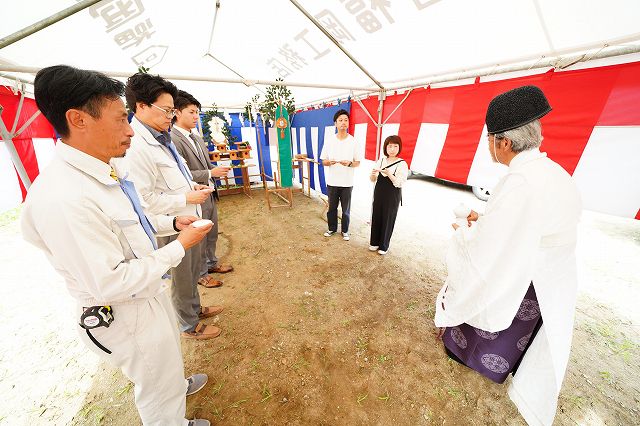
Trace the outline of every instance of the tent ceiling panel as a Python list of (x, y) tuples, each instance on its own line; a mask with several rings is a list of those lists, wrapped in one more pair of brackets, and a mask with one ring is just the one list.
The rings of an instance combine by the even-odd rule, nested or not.
[[(0, 60), (26, 66), (41, 67), (61, 63), (106, 71), (136, 71), (138, 64), (149, 66), (154, 74), (271, 80), (281, 77), (290, 82), (304, 82), (375, 88), (370, 79), (354, 64), (308, 19), (288, 0), (220, 0), (210, 51), (222, 64), (206, 55), (216, 8), (213, 0), (170, 1), (160, 0), (105, 0), (95, 5), (1, 50)], [(637, 21), (640, 16), (640, 2), (633, 0), (563, 0), (525, 0), (445, 1), (409, 0), (405, 1), (337, 0), (326, 1), (298, 0), (374, 77), (387, 86), (457, 70), (473, 70), (482, 65), (503, 64), (521, 58), (530, 57), (579, 46), (592, 45), (638, 33)], [(6, 19), (2, 28), (3, 37), (73, 4), (71, 0), (34, 0), (26, 2), (4, 2), (0, 7)], [(241, 106), (258, 92), (257, 88), (240, 85), (176, 81), (177, 85), (191, 92), (205, 104)], [(344, 96), (346, 90), (291, 88), (298, 104)]]

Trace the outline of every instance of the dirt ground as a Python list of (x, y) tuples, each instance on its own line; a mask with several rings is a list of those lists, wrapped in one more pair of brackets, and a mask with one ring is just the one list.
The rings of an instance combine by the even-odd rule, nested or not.
[[(367, 215), (371, 187), (364, 185), (354, 193), (351, 242), (321, 236), (326, 227), (321, 200), (295, 195), (293, 209), (283, 208), (268, 211), (261, 191), (253, 191), (253, 199), (240, 195), (224, 197), (219, 205), (221, 229), (219, 253), (236, 271), (225, 276), (222, 289), (200, 289), (204, 304), (223, 304), (226, 311), (210, 321), (224, 329), (221, 336), (211, 341), (182, 341), (186, 374), (205, 372), (210, 381), (201, 392), (187, 398), (187, 415), (207, 418), (217, 425), (331, 425), (525, 424), (506, 394), (508, 383), (498, 385), (447, 359), (432, 325), (434, 299), (446, 275), (442, 258), (453, 219), (450, 209), (461, 200), (482, 211), (482, 204), (467, 191), (438, 184), (422, 178), (412, 178), (404, 188), (404, 202), (389, 253), (385, 257), (368, 251)], [(140, 425), (134, 405), (132, 385), (119, 372), (103, 364), (79, 343), (73, 328), (72, 305), (62, 282), (41, 254), (21, 240), (17, 223), (10, 218), (0, 223), (0, 257), (2, 264), (0, 294), (0, 327), (3, 338), (0, 353), (0, 424)], [(586, 212), (580, 230), (580, 288), (571, 360), (559, 402), (555, 425), (640, 425), (639, 309), (640, 293), (640, 222)]]

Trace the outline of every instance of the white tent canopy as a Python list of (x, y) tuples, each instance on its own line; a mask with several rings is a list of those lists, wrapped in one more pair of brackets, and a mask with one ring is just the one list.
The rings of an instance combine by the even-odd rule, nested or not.
[[(154, 73), (171, 77), (180, 88), (189, 91), (204, 104), (240, 108), (264, 86), (250, 84), (255, 80), (270, 81), (282, 76), (287, 83), (301, 83), (338, 88), (291, 87), (298, 105), (346, 97), (352, 88), (361, 94), (365, 88), (379, 89), (370, 76), (387, 89), (427, 84), (445, 75), (452, 78), (499, 72), (514, 65), (533, 68), (545, 63), (555, 63), (557, 57), (565, 56), (562, 65), (626, 46), (631, 51), (637, 51), (640, 40), (637, 21), (640, 16), (640, 2), (633, 0), (584, 1), (580, 0), (532, 0), (528, 1), (496, 0), (477, 1), (431, 0), (346, 0), (323, 2), (308, 0), (220, 0), (218, 9), (215, 1), (104, 0), (0, 50), (0, 72), (30, 80), (34, 74), (9, 72), (29, 67), (38, 68), (61, 63), (109, 72), (124, 76), (135, 73), (139, 65), (146, 65)], [(24, 2), (2, 2), (2, 38), (77, 3), (71, 0), (32, 0)], [(369, 77), (303, 13), (300, 8), (316, 19), (367, 72)], [(248, 85), (194, 81), (210, 78), (244, 80)]]

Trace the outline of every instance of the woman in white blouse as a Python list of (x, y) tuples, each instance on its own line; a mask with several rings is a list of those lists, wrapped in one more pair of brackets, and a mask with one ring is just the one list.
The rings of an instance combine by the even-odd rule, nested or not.
[(370, 177), (371, 181), (376, 183), (374, 191), (371, 225), (370, 245), (369, 250), (376, 251), (381, 255), (387, 254), (398, 211), (402, 199), (401, 188), (408, 175), (408, 164), (398, 156), (402, 148), (402, 142), (400, 137), (395, 134), (386, 138), (383, 147), (383, 156), (372, 171)]

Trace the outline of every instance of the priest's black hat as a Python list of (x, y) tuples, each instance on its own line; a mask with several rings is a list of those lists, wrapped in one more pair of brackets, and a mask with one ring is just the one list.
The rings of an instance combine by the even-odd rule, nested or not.
[(497, 96), (490, 102), (486, 115), (487, 132), (491, 134), (500, 133), (520, 127), (542, 117), (551, 111), (551, 107), (541, 89), (535, 86), (524, 86), (508, 91)]

